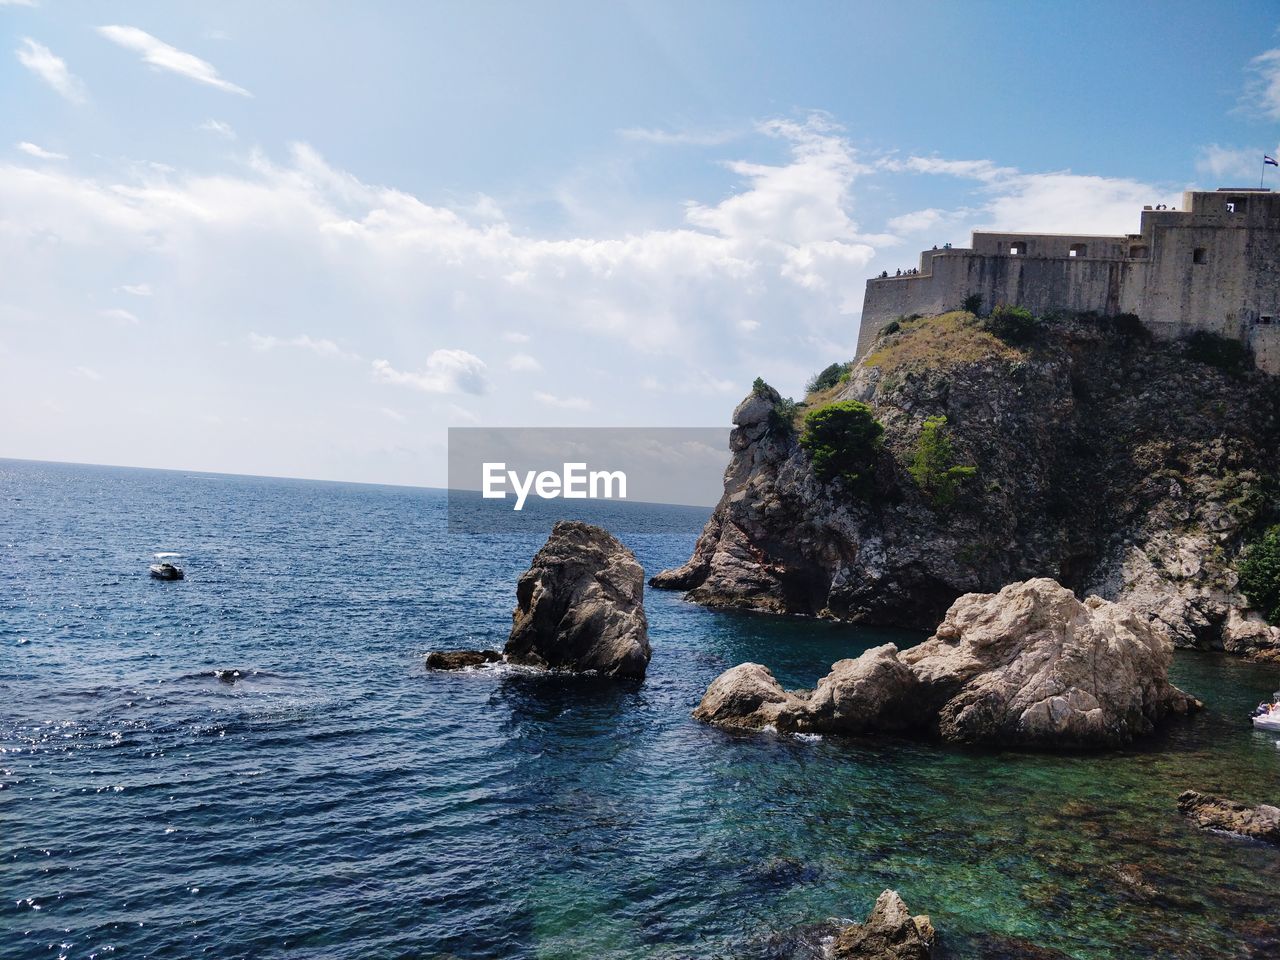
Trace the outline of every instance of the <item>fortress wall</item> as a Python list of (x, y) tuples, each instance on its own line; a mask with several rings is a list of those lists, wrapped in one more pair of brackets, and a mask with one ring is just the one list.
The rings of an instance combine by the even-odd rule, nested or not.
[(1256, 326), (1251, 328), (1250, 344), (1255, 356), (1255, 364), (1258, 369), (1273, 375), (1280, 375), (1280, 323), (1274, 322), (1268, 325)]
[(1071, 249), (1082, 245), (1086, 249), (1079, 256), (1088, 258), (1121, 259), (1126, 255), (1128, 238), (1111, 235), (1084, 235), (974, 232), (973, 237), (973, 251), (984, 256), (1009, 256), (1011, 247), (1016, 243), (1025, 244), (1025, 257), (1072, 258)]
[[(1257, 285), (1261, 279), (1251, 267), (1248, 253), (1250, 229), (1188, 224), (1176, 226), (1158, 225), (1152, 236), (1150, 259), (1144, 271), (1133, 270), (1122, 301), (1126, 309), (1139, 315), (1156, 335), (1173, 339), (1197, 328), (1240, 340), (1256, 315)], [(1201, 262), (1197, 262), (1197, 250), (1202, 251)]]

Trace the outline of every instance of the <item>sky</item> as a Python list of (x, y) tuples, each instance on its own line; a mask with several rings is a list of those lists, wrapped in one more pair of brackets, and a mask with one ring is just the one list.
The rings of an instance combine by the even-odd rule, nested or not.
[(795, 396), (813, 372), (854, 353), (866, 278), (913, 265), (932, 244), (965, 245), (973, 228), (1093, 233), (1135, 232), (1143, 204), (1179, 204), (1182, 190), (1258, 183), (1261, 155), (1280, 146), (1280, 10), (1272, 3), (959, 3), (561, 2), (551, 3), (97, 2), (0, 0), (0, 456), (432, 486), (445, 485), (447, 426), (724, 426), (756, 375)]

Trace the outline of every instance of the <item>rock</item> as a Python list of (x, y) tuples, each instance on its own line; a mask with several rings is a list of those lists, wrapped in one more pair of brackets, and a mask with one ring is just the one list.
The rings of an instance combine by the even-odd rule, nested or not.
[(713, 681), (693, 715), (697, 719), (726, 728), (761, 729), (770, 726), (780, 731), (858, 734), (867, 732), (908, 730), (922, 725), (917, 682), (910, 669), (899, 658), (897, 646), (888, 644), (865, 651), (857, 658), (838, 661), (812, 691), (786, 692), (765, 666), (749, 662), (731, 669)]
[(631, 551), (603, 529), (577, 521), (557, 521), (547, 541), (534, 557), (530, 568), (519, 578), (512, 630), (504, 651), (507, 662), (581, 672), (590, 671), (616, 678), (643, 678), (651, 655), (643, 602), (644, 572)]
[(1231, 800), (1203, 794), (1193, 790), (1187, 790), (1178, 797), (1179, 810), (1202, 828), (1221, 830), (1280, 846), (1280, 808), (1264, 804), (1253, 807)]
[(1186, 714), (1202, 705), (1167, 681), (1173, 646), (1167, 635), (1129, 609), (1094, 597), (1083, 603), (1053, 580), (1042, 578), (1007, 586), (998, 594), (967, 594), (955, 602), (931, 639), (902, 653), (892, 643), (871, 649), (857, 658), (838, 661), (812, 691), (786, 692), (765, 666), (748, 662), (725, 672), (710, 685), (693, 717), (722, 727), (847, 734), (931, 729), (947, 741), (1032, 748), (1092, 748), (1122, 745), (1151, 732), (1168, 716)]
[(693, 712), (694, 718), (715, 725), (730, 728), (758, 729), (777, 724), (778, 717), (784, 708), (797, 709), (800, 702), (797, 697), (786, 693), (767, 667), (756, 663), (743, 663), (723, 673), (711, 683), (698, 706)]
[(1255, 659), (1280, 660), (1280, 627), (1272, 626), (1257, 611), (1242, 611), (1232, 606), (1222, 631), (1222, 643), (1225, 650)]
[(1169, 683), (1167, 673), (1172, 657), (1172, 643), (1165, 633), (1123, 606), (1092, 597), (1083, 603), (1052, 579), (1040, 578), (1007, 586), (997, 594), (968, 594), (955, 601), (932, 638), (901, 655), (925, 689), (925, 697), (936, 711), (939, 735), (950, 741), (1024, 747), (1097, 747), (1122, 745), (1153, 731), (1167, 716), (1197, 710), (1201, 704)]
[(250, 671), (243, 671), (236, 669), (226, 668), (224, 669), (215, 669), (213, 672), (214, 677), (220, 681), (227, 684), (234, 684), (247, 677)]
[(886, 889), (878, 898), (865, 922), (846, 926), (840, 929), (831, 948), (831, 957), (835, 960), (929, 960), (933, 955), (935, 932), (927, 915), (911, 916), (905, 903), (896, 891)]
[(428, 669), (435, 670), (458, 670), (490, 663), (500, 662), (503, 658), (500, 652), (493, 650), (484, 650), (474, 651), (466, 650), (464, 651), (439, 651), (428, 653), (425, 659), (425, 664)]

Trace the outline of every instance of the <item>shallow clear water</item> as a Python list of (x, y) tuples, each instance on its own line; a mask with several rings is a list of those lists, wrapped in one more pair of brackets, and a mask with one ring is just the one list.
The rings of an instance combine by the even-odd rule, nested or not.
[[(1280, 795), (1280, 749), (1246, 722), (1251, 706), (1280, 684), (1280, 671), (1210, 654), (1178, 653), (1174, 680), (1207, 701), (1208, 711), (1138, 750), (1098, 757), (995, 754), (887, 739), (848, 741), (729, 735), (694, 723), (688, 714), (713, 676), (745, 659), (768, 663), (787, 684), (811, 684), (835, 659), (902, 635), (796, 620), (706, 611), (660, 591), (646, 593), (654, 657), (643, 687), (494, 670), (431, 676), (421, 666), (428, 649), (501, 645), (510, 621), (515, 581), (542, 538), (448, 536), (442, 495), (434, 491), (0, 461), (0, 956), (609, 958), (784, 956), (787, 931), (833, 916), (861, 916), (886, 885), (932, 917), (953, 957), (983, 957), (993, 935), (1023, 936), (1081, 958), (1278, 956), (1280, 860), (1273, 849), (1193, 829), (1176, 814), (1175, 796), (1187, 786), (1260, 802)], [(686, 532), (624, 535), (648, 572), (686, 560), (705, 512), (688, 511)], [(160, 584), (145, 575), (153, 551), (180, 551), (188, 579)], [(214, 678), (215, 667), (255, 671), (233, 686)]]

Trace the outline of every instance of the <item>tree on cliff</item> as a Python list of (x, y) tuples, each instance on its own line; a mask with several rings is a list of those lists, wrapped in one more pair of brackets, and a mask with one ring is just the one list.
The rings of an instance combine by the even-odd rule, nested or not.
[(943, 414), (926, 418), (919, 438), (909, 472), (919, 487), (936, 507), (943, 508), (950, 506), (954, 501), (961, 483), (977, 473), (977, 467), (955, 465), (953, 450), (947, 430), (947, 418)]
[(873, 472), (884, 431), (883, 427), (874, 417), (870, 407), (861, 401), (848, 400), (834, 403), (810, 412), (804, 418), (804, 432), (799, 443), (809, 454), (815, 474), (824, 484), (840, 477), (854, 492), (861, 492)]
[(1267, 531), (1262, 538), (1247, 549), (1239, 566), (1239, 584), (1241, 591), (1255, 608), (1261, 611), (1272, 624), (1280, 624), (1280, 526), (1274, 526)]

